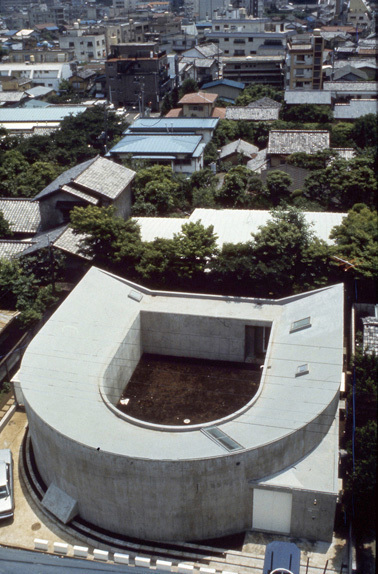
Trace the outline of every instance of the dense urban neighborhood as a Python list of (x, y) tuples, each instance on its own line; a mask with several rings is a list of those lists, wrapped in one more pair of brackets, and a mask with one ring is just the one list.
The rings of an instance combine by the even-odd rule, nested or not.
[(291, 572), (295, 574), (375, 572), (375, 537), (378, 349), (377, 78), (377, 3), (371, 0), (292, 0), (173, 0), (145, 2), (141, 0), (0, 0), (0, 498), (12, 510), (0, 513), (0, 546), (33, 550), (33, 569), (40, 551), (84, 559), (106, 562), (138, 568), (194, 574)]

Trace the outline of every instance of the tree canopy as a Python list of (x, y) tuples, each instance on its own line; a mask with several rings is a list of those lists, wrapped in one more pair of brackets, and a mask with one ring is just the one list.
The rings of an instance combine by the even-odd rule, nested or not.
[(333, 253), (339, 257), (351, 262), (355, 267), (354, 272), (369, 278), (378, 279), (378, 214), (376, 210), (371, 209), (364, 204), (355, 204), (341, 224), (333, 229), (330, 236), (335, 242), (333, 249)]

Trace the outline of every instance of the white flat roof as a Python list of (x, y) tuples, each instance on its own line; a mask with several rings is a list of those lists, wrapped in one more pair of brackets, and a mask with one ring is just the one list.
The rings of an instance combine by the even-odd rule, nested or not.
[[(142, 311), (246, 320), (273, 324), (262, 380), (261, 393), (251, 406), (231, 420), (217, 426), (247, 450), (278, 440), (307, 425), (324, 411), (337, 394), (340, 385), (343, 357), (343, 284), (277, 301), (171, 293), (150, 292), (92, 266), (86, 275), (28, 346), (18, 374), (25, 401), (38, 416), (58, 432), (88, 446), (128, 457), (157, 460), (185, 460), (225, 456), (225, 450), (199, 430), (166, 431), (144, 428), (114, 415), (101, 398), (99, 385), (111, 360)], [(311, 316), (311, 328), (289, 333), (292, 322)], [(296, 377), (298, 365), (309, 364), (309, 374)], [(144, 294), (140, 302), (128, 297), (132, 290)], [(308, 432), (318, 432), (316, 424)]]
[[(230, 209), (222, 210), (198, 208), (194, 210), (189, 219), (183, 219), (140, 217), (136, 219), (141, 228), (142, 241), (152, 241), (156, 238), (172, 238), (174, 233), (179, 233), (183, 224), (189, 221), (194, 222), (201, 221), (203, 225), (207, 227), (213, 224), (215, 233), (218, 237), (217, 243), (220, 247), (225, 243), (243, 243), (251, 240), (251, 233), (257, 233), (260, 226), (264, 226), (272, 217), (270, 211), (262, 210), (242, 210)], [(306, 221), (312, 225), (312, 229), (317, 236), (328, 243), (332, 243), (329, 236), (333, 227), (341, 224), (343, 218), (347, 216), (347, 213), (316, 212), (303, 212)]]

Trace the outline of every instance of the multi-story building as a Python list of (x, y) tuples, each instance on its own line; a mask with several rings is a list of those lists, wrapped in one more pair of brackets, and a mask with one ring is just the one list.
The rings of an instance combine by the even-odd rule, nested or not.
[(171, 80), (169, 76), (167, 55), (165, 51), (160, 51), (157, 43), (128, 43), (111, 46), (111, 53), (106, 63), (106, 75), (107, 93), (110, 101), (117, 107), (128, 105), (138, 105), (143, 113), (147, 106), (154, 111), (158, 111), (164, 95), (171, 90)]
[(323, 40), (319, 30), (315, 29), (313, 35), (301, 35), (289, 41), (286, 59), (286, 88), (291, 90), (294, 89), (311, 89), (318, 90), (322, 89)]
[(77, 22), (72, 29), (67, 30), (64, 34), (60, 36), (59, 41), (60, 48), (64, 50), (73, 50), (75, 53), (75, 58), (81, 62), (92, 60), (98, 60), (106, 57), (106, 45), (105, 34), (101, 33), (95, 33), (90, 29), (81, 29)]
[(283, 73), (284, 55), (252, 55), (245, 57), (227, 57), (223, 58), (223, 78), (247, 84), (267, 84), (281, 88), (283, 84)]

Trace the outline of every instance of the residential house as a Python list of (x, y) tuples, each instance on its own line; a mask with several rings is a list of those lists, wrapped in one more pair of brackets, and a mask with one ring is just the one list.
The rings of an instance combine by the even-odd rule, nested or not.
[(289, 89), (285, 89), (284, 99), (287, 105), (295, 105), (310, 104), (331, 106), (332, 103), (331, 92), (322, 90), (307, 90)]
[(222, 162), (229, 162), (234, 165), (247, 164), (248, 161), (256, 157), (259, 150), (257, 147), (241, 139), (229, 143), (222, 147), (220, 151), (219, 158)]
[(336, 103), (334, 107), (334, 119), (342, 121), (353, 121), (357, 118), (361, 117), (368, 114), (378, 114), (378, 101), (375, 99), (352, 99), (347, 103)]
[(78, 71), (71, 76), (68, 80), (70, 84), (75, 92), (81, 94), (88, 93), (90, 89), (94, 87), (97, 76), (97, 71), (89, 69), (84, 69)]
[(280, 103), (266, 97), (260, 99), (245, 106), (230, 106), (226, 108), (226, 119), (249, 121), (274, 121), (279, 119), (279, 113), (282, 106)]
[(17, 113), (12, 108), (0, 108), (0, 125), (6, 129), (10, 134), (24, 134), (28, 135), (49, 133), (54, 130), (58, 129), (63, 119), (71, 115), (76, 115), (84, 112), (88, 108), (85, 106), (66, 105), (66, 106), (42, 104), (43, 106), (36, 108), (27, 107), (17, 108)]
[(211, 82), (219, 77), (219, 61), (214, 58), (193, 58), (181, 57), (179, 63), (187, 65), (186, 72), (186, 76), (194, 80), (200, 85)]
[(171, 166), (173, 171), (179, 173), (190, 174), (203, 168), (204, 166), (204, 150), (206, 146), (201, 135), (178, 135), (169, 133), (154, 135), (147, 135), (128, 133), (109, 151), (108, 155), (117, 159), (129, 158), (149, 160), (153, 163)]
[(33, 201), (39, 202), (42, 221), (42, 230), (53, 228), (68, 222), (71, 210), (76, 206), (82, 206), (93, 205), (106, 207), (111, 205), (115, 207), (116, 214), (125, 219), (129, 217), (131, 212), (131, 186), (135, 176), (135, 172), (123, 166), (98, 156), (64, 172), (59, 176), (36, 196)]
[(272, 167), (277, 167), (285, 163), (287, 157), (294, 153), (301, 152), (312, 154), (330, 148), (330, 132), (326, 130), (270, 130), (269, 136), (267, 152)]
[(35, 63), (32, 65), (29, 63), (22, 63), (0, 62), (0, 81), (7, 77), (13, 77), (22, 80), (30, 81), (34, 85), (40, 85), (53, 88), (57, 91), (62, 80), (68, 79), (72, 73), (70, 65), (67, 63)]
[(201, 92), (217, 93), (219, 99), (223, 100), (227, 102), (234, 103), (239, 95), (245, 88), (245, 84), (242, 82), (237, 82), (232, 80), (226, 79), (220, 79), (206, 83), (201, 86)]
[(348, 101), (351, 99), (376, 99), (378, 92), (378, 82), (372, 81), (359, 81), (355, 82), (333, 81), (324, 81), (323, 90), (330, 92), (331, 98), (337, 101)]
[(206, 145), (210, 142), (215, 129), (219, 122), (219, 118), (205, 118), (167, 117), (161, 118), (146, 118), (138, 119), (132, 123), (124, 133), (124, 135), (130, 134), (137, 135), (166, 135), (166, 134), (178, 136), (187, 135), (200, 135)]

